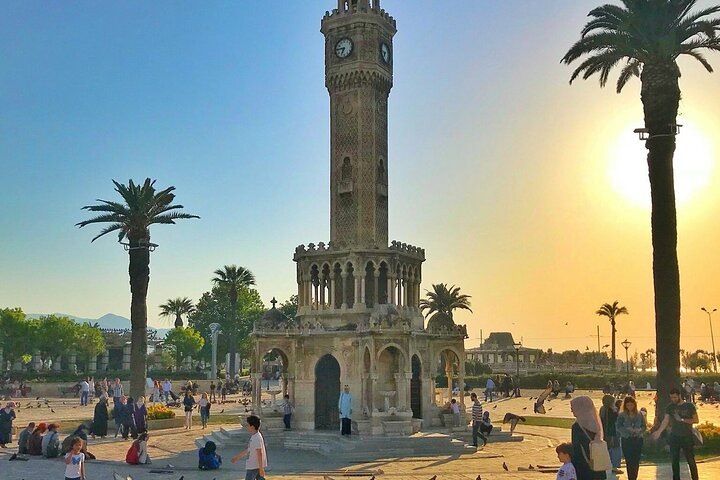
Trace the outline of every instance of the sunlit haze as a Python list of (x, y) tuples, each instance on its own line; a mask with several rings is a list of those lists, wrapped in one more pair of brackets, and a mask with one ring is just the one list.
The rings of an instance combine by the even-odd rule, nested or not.
[[(254, 271), (265, 304), (274, 296), (283, 301), (296, 291), (293, 252), (297, 245), (329, 240), (329, 101), (324, 84), (322, 16), (335, 0), (304, 2), (53, 2), (5, 1), (0, 16), (0, 269), (0, 305), (35, 313), (62, 312), (93, 319), (109, 312), (129, 317), (128, 258), (112, 234), (90, 243), (101, 227), (76, 228), (73, 224), (89, 217), (80, 208), (98, 198), (114, 199), (111, 180), (156, 178), (159, 186), (177, 186), (177, 201), (202, 219), (151, 228), (152, 240), (160, 246), (152, 255), (148, 322), (164, 327), (157, 306), (174, 296), (197, 298), (211, 287), (212, 272), (225, 264), (237, 263)], [(595, 79), (567, 84), (572, 69), (559, 63), (598, 0), (484, 1), (383, 0), (383, 7), (397, 19), (394, 56), (395, 83), (389, 99), (389, 190), (391, 238), (426, 248), (422, 288), (441, 282), (458, 285), (472, 297), (473, 313), (458, 312), (455, 321), (468, 324), (471, 347), (493, 331), (510, 331), (528, 347), (597, 349), (596, 325), (608, 344), (610, 324), (593, 313), (603, 303), (619, 300), (631, 313), (618, 319), (618, 340), (631, 340), (630, 354), (655, 346), (649, 195), (645, 146), (632, 131), (643, 122), (639, 80), (633, 78), (619, 96), (613, 87), (618, 71), (603, 90)], [(720, 146), (720, 73), (708, 74), (696, 61), (680, 60), (682, 97), (675, 159), (682, 305), (682, 349), (710, 348), (708, 319), (700, 307), (720, 307), (720, 175), (717, 163)], [(720, 55), (711, 53), (707, 59), (719, 70)]]

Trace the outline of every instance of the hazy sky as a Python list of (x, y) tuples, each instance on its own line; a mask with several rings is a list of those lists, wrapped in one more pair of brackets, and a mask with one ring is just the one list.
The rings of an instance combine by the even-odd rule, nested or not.
[[(212, 271), (231, 262), (252, 269), (266, 304), (274, 295), (282, 301), (296, 291), (292, 254), (296, 245), (329, 240), (329, 106), (324, 83), (322, 17), (335, 1), (149, 2), (61, 2), (16, 0), (1, 2), (0, 20), (0, 306), (20, 306), (27, 312), (65, 312), (92, 318), (110, 312), (130, 316), (127, 256), (112, 235), (89, 244), (101, 227), (76, 228), (73, 224), (88, 217), (80, 208), (98, 198), (113, 199), (112, 180), (156, 178), (159, 186), (176, 185), (178, 202), (203, 219), (152, 228), (152, 239), (161, 246), (152, 255), (148, 321), (159, 327), (157, 305), (176, 295), (196, 298), (209, 289)], [(394, 50), (395, 83), (390, 98), (390, 237), (426, 248), (424, 287), (440, 282), (456, 284), (473, 297), (474, 314), (458, 313), (457, 321), (468, 324), (472, 347), (491, 331), (510, 331), (530, 347), (597, 348), (596, 324), (607, 338), (610, 325), (593, 314), (600, 304), (618, 299), (632, 314), (618, 320), (618, 342), (627, 337), (640, 351), (655, 345), (648, 193), (644, 148), (631, 131), (643, 123), (638, 80), (632, 80), (621, 96), (593, 80), (568, 86), (571, 69), (558, 63), (599, 1), (477, 1), (383, 0), (383, 5), (398, 21)], [(718, 159), (720, 148), (720, 76), (706, 73), (695, 61), (682, 60), (680, 123), (676, 161), (682, 301), (682, 347), (710, 349), (708, 321), (700, 306), (720, 306), (720, 205)], [(720, 54), (708, 58), (720, 69)]]

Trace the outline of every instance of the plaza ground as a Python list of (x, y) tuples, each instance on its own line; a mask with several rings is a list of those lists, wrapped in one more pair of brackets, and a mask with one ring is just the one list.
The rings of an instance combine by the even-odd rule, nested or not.
[[(313, 452), (286, 450), (267, 444), (270, 465), (267, 478), (287, 480), (298, 478), (313, 480), (324, 477), (370, 479), (373, 473), (378, 480), (387, 479), (426, 480), (436, 474), (438, 480), (475, 480), (479, 474), (484, 479), (555, 479), (554, 474), (535, 471), (519, 471), (518, 468), (541, 465), (554, 466), (558, 464), (554, 449), (558, 443), (569, 440), (570, 431), (565, 428), (544, 427), (519, 424), (515, 432), (525, 437), (524, 442), (502, 443), (491, 443), (476, 453), (450, 456), (387, 458), (380, 452), (362, 461), (348, 462), (340, 458), (329, 458)], [(183, 476), (185, 480), (204, 479), (226, 480), (244, 478), (244, 461), (233, 466), (228, 459), (238, 451), (220, 447), (219, 452), (226, 461), (219, 471), (203, 472), (197, 470), (197, 448), (195, 442), (205, 432), (196, 426), (189, 432), (179, 428), (151, 432), (149, 451), (154, 464), (147, 466), (131, 466), (124, 463), (124, 456), (131, 442), (112, 438), (90, 440), (87, 448), (99, 458), (87, 464), (88, 480), (110, 478), (113, 471), (125, 478), (128, 474), (135, 480), (176, 480)], [(14, 449), (0, 450), (0, 480), (62, 479), (64, 466), (61, 460), (33, 458), (26, 462), (7, 460)], [(50, 399), (56, 414), (48, 415), (49, 409), (20, 409), (16, 425), (20, 426), (30, 421), (44, 421), (57, 420), (70, 426), (92, 414), (92, 407), (77, 407), (77, 400)], [(497, 423), (507, 411), (522, 414), (527, 406), (532, 412), (532, 403), (528, 397), (536, 395), (536, 391), (526, 391), (521, 399), (505, 399), (485, 405)], [(640, 473), (641, 480), (671, 478), (669, 464), (641, 466)], [(699, 465), (700, 479), (720, 478), (720, 461), (712, 459)], [(569, 401), (558, 399), (547, 403), (548, 415), (570, 418)], [(717, 424), (719, 415), (713, 405), (699, 406), (701, 421), (709, 420)], [(225, 408), (225, 414), (244, 414), (244, 407), (236, 403), (214, 407), (216, 413)], [(234, 422), (221, 425), (211, 425), (210, 430), (218, 428), (237, 428), (238, 424)], [(643, 394), (651, 401), (653, 397), (641, 393), (639, 397), (641, 406), (646, 406)], [(168, 469), (173, 473), (150, 473), (154, 469)], [(602, 394), (593, 391), (592, 396), (598, 403)], [(361, 436), (341, 441), (362, 442)], [(503, 469), (503, 461), (508, 465), (509, 471)], [(690, 478), (685, 471), (682, 478)]]

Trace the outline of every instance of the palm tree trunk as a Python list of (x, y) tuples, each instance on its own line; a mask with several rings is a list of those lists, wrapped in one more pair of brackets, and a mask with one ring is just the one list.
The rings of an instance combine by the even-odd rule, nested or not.
[(613, 371), (617, 369), (616, 358), (616, 333), (615, 320), (613, 317), (611, 320), (611, 341), (612, 347), (611, 345), (612, 351), (612, 369)]
[(147, 360), (147, 295), (149, 280), (149, 250), (145, 248), (131, 248), (139, 246), (137, 240), (130, 240), (130, 248), (129, 255), (130, 259), (129, 270), (131, 293), (131, 326), (130, 393), (135, 399), (144, 394)]
[(669, 390), (680, 383), (679, 367), (680, 339), (680, 300), (679, 269), (677, 253), (677, 225), (673, 165), (673, 157), (675, 149), (675, 140), (672, 129), (676, 121), (680, 95), (678, 80), (680, 70), (673, 64), (645, 64), (641, 77), (642, 85), (641, 96), (644, 108), (645, 124), (650, 136), (646, 143), (652, 204), (651, 224), (652, 232), (654, 293), (656, 321), (657, 398), (655, 419), (660, 419), (669, 401)]

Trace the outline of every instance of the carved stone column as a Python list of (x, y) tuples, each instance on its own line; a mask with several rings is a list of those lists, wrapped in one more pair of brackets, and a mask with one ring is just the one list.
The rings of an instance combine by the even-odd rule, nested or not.
[(109, 350), (105, 349), (101, 357), (100, 366), (101, 371), (105, 372), (107, 370), (109, 363)]
[(374, 304), (373, 306), (380, 304), (379, 299), (379, 281), (380, 273), (378, 269), (377, 268), (374, 272), (373, 287), (373, 292), (374, 296), (373, 298)]
[(253, 408), (254, 412), (258, 415), (262, 413), (261, 404), (262, 387), (261, 383), (262, 377), (261, 373), (251, 373)]
[(68, 370), (71, 372), (76, 374), (77, 372), (77, 353), (73, 352), (69, 354)]
[(365, 290), (366, 278), (363, 274), (360, 278), (360, 288), (359, 303), (362, 308), (366, 308), (365, 301)]
[(375, 373), (371, 373), (369, 376), (370, 380), (370, 389), (369, 396), (370, 394), (372, 412), (378, 412), (378, 407), (376, 403), (375, 395), (377, 391), (377, 384), (379, 376)]
[(336, 302), (336, 284), (335, 275), (332, 271), (329, 286), (329, 300), (328, 304), (331, 309), (337, 309)]
[(126, 371), (130, 370), (131, 345), (129, 342), (128, 344), (124, 345), (123, 349), (122, 366), (122, 370)]
[(342, 300), (341, 309), (348, 309), (347, 296), (347, 287), (348, 289), (347, 280), (348, 272), (346, 271), (346, 267), (343, 267), (341, 274), (341, 286)]
[(389, 276), (388, 279), (388, 284), (387, 288), (388, 296), (388, 302), (393, 305), (395, 305), (396, 301), (395, 296), (396, 298), (395, 284), (396, 284), (394, 276)]
[(408, 280), (404, 279), (401, 280), (402, 292), (402, 306), (405, 307), (407, 306), (408, 293), (409, 283), (408, 285)]

